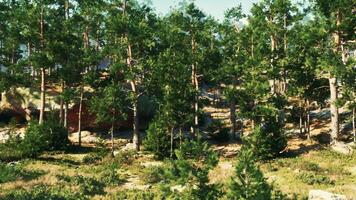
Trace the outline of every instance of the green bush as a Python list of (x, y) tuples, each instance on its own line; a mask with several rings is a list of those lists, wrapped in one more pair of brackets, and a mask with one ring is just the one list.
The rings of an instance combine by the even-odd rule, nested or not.
[(9, 165), (0, 162), (0, 184), (3, 183), (16, 180), (17, 178), (21, 177), (22, 169), (22, 168), (17, 165)]
[(69, 143), (67, 130), (54, 121), (47, 121), (40, 125), (35, 122), (31, 122), (25, 132), (25, 137), (22, 142), (22, 151), (26, 157), (35, 157), (43, 151), (48, 150), (65, 150)]
[(150, 124), (148, 129), (146, 138), (143, 142), (143, 144), (145, 148), (145, 150), (151, 151), (157, 158), (161, 159), (170, 156), (170, 140), (171, 140), (169, 132), (165, 123), (165, 120), (157, 119)]
[(79, 186), (80, 192), (81, 194), (88, 195), (92, 196), (98, 194), (103, 194), (105, 193), (104, 188), (105, 188), (105, 184), (102, 182), (94, 178), (82, 176), (83, 175), (77, 175), (72, 177), (65, 175), (59, 175), (56, 177), (60, 180)]
[(110, 151), (106, 146), (105, 142), (101, 140), (96, 143), (94, 151), (84, 156), (82, 162), (86, 164), (93, 164), (102, 161), (110, 152)]
[(334, 183), (334, 181), (330, 180), (330, 178), (324, 175), (320, 175), (313, 172), (304, 172), (296, 176), (300, 180), (304, 183), (309, 184), (307, 185), (322, 184), (333, 185)]
[[(165, 176), (165, 182), (161, 190), (164, 194), (172, 199), (215, 199), (219, 198), (222, 194), (221, 190), (219, 185), (209, 183), (208, 173), (212, 169), (217, 165), (218, 161), (217, 155), (210, 147), (206, 142), (202, 142), (200, 140), (196, 141), (186, 141), (182, 144), (180, 149), (175, 151), (177, 159), (170, 161), (170, 166), (166, 170), (164, 174)], [(181, 185), (185, 187), (183, 192), (170, 191), (167, 187), (175, 185)]]
[(284, 149), (286, 148), (287, 144), (287, 140), (284, 134), (282, 127), (279, 123), (275, 122), (275, 119), (271, 119), (263, 126), (257, 126), (249, 137), (245, 139), (246, 144), (245, 144), (244, 148), (248, 148), (254, 155), (257, 160), (267, 160), (279, 156)]
[(110, 199), (116, 199), (120, 200), (124, 199), (131, 200), (148, 200), (161, 199), (165, 199), (159, 192), (151, 191), (133, 190), (124, 190), (119, 192), (118, 192), (113, 195), (110, 195)]
[(152, 167), (147, 167), (143, 169), (142, 179), (145, 183), (154, 184), (152, 183), (157, 183), (163, 180), (164, 180), (164, 168), (160, 166), (150, 166)]
[(257, 199), (262, 200), (270, 200), (271, 198), (272, 187), (269, 185), (264, 177), (262, 172), (259, 168), (255, 163), (256, 159), (252, 151), (244, 149), (239, 153), (238, 158), (238, 163), (235, 170), (235, 175), (232, 179), (229, 185), (229, 189), (227, 195), (228, 199), (243, 200)]
[(39, 185), (41, 186), (36, 186), (29, 191), (22, 189), (11, 191), (10, 193), (4, 194), (6, 195), (0, 199), (7, 200), (84, 200), (88, 199), (83, 195), (77, 192), (68, 190), (65, 190), (61, 187), (51, 187), (43, 185)]

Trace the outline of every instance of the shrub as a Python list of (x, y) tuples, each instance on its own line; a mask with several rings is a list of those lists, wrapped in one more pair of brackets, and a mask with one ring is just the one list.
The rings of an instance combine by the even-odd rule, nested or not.
[[(196, 141), (186, 141), (181, 145), (181, 149), (175, 151), (177, 160), (171, 160), (170, 167), (166, 170), (165, 175), (165, 179), (169, 184), (162, 187), (162, 192), (164, 192), (173, 199), (216, 199), (222, 195), (219, 186), (215, 184), (210, 184), (208, 176), (209, 171), (215, 167), (218, 163), (218, 159), (217, 155), (209, 146), (206, 142), (202, 142), (200, 140)], [(171, 192), (167, 187), (169, 185), (178, 185), (176, 184), (184, 186), (185, 189), (180, 193), (174, 192), (176, 191)]]
[(304, 172), (300, 174), (296, 177), (304, 183), (309, 184), (307, 185), (322, 184), (334, 184), (334, 181), (330, 180), (330, 178), (324, 175), (314, 174), (316, 173), (310, 172)]
[(104, 191), (105, 184), (102, 182), (94, 178), (82, 176), (83, 175), (77, 175), (72, 177), (65, 175), (59, 175), (56, 177), (60, 180), (79, 186), (80, 192), (82, 194), (91, 196), (97, 194), (102, 194), (106, 193)]
[(61, 126), (57, 123), (49, 120), (45, 123), (40, 125), (34, 122), (30, 122), (30, 123), (25, 133), (25, 137), (22, 142), (22, 150), (25, 156), (31, 157), (35, 157), (43, 151), (48, 150), (64, 150), (68, 147), (69, 141), (67, 135), (67, 130)]
[(18, 178), (21, 176), (22, 168), (18, 166), (8, 165), (4, 163), (0, 163), (0, 184), (3, 183), (16, 180)]
[(5, 194), (5, 196), (1, 198), (4, 200), (25, 200), (23, 199), (30, 200), (86, 200), (87, 198), (83, 195), (77, 192), (68, 190), (65, 190), (61, 187), (51, 187), (43, 185), (39, 185), (41, 186), (36, 186), (29, 191), (22, 189), (12, 191), (9, 193)]
[(282, 151), (286, 148), (287, 144), (287, 140), (282, 129), (282, 126), (277, 122), (275, 122), (275, 119), (271, 119), (263, 126), (259, 126), (254, 129), (250, 137), (245, 140), (246, 144), (243, 148), (248, 148), (254, 155), (257, 160), (267, 160), (275, 157), (280, 155)]
[(111, 196), (110, 199), (124, 199), (143, 200), (149, 200), (160, 199), (164, 199), (160, 193), (159, 192), (151, 191), (133, 190), (122, 190), (124, 191), (120, 191)]
[(305, 161), (306, 162), (302, 162), (300, 166), (301, 169), (304, 170), (309, 171), (318, 172), (322, 170), (317, 163), (316, 163)]
[(151, 151), (157, 158), (161, 159), (170, 156), (170, 135), (164, 120), (159, 119), (155, 119), (149, 126), (147, 133), (146, 139), (142, 142), (146, 150)]
[(263, 175), (262, 171), (255, 164), (256, 159), (252, 151), (244, 149), (240, 152), (238, 156), (238, 163), (235, 170), (235, 175), (232, 179), (229, 185), (228, 195), (228, 199), (245, 199), (247, 200), (252, 199), (267, 200), (271, 199), (271, 194), (272, 188), (267, 182)]
[(145, 183), (147, 183), (151, 184), (160, 182), (160, 181), (164, 180), (164, 168), (160, 166), (150, 166), (152, 167), (147, 167), (143, 169), (143, 171), (142, 178)]
[(96, 143), (95, 150), (92, 152), (91, 152), (83, 157), (83, 163), (88, 164), (93, 164), (103, 160), (110, 152), (110, 151), (106, 146), (105, 142), (101, 140), (100, 140)]

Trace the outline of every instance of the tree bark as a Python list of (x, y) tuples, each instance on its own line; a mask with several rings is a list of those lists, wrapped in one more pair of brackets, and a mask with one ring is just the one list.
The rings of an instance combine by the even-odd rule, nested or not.
[[(330, 90), (330, 102), (331, 122), (331, 136), (332, 140), (337, 140), (339, 135), (339, 116), (338, 109), (336, 103), (338, 99), (337, 79), (334, 74), (333, 76), (330, 72), (329, 80)], [(334, 36), (334, 41), (335, 45), (334, 50), (335, 54), (340, 52), (340, 33), (338, 29), (335, 33)], [(336, 23), (337, 29), (340, 26), (341, 22), (340, 11), (338, 10), (336, 14)]]
[(78, 142), (80, 147), (81, 145), (81, 124), (82, 120), (81, 122), (82, 118), (82, 106), (83, 102), (84, 90), (83, 86), (81, 86), (80, 91), (80, 99), (79, 103), (78, 118)]
[(307, 130), (307, 137), (309, 141), (311, 137), (310, 126), (310, 104), (308, 98), (306, 101), (306, 107), (307, 105), (306, 110), (306, 114)]
[(355, 128), (356, 130), (355, 125), (355, 108), (353, 108), (352, 113), (352, 118), (353, 132), (353, 138), (355, 144), (356, 142), (356, 132)]
[(114, 121), (112, 121), (111, 128), (111, 154), (113, 158), (114, 156)]
[(331, 77), (329, 80), (330, 88), (330, 103), (331, 121), (331, 136), (332, 140), (337, 140), (339, 135), (339, 114), (336, 102), (338, 98), (337, 84), (337, 80), (335, 77)]
[[(231, 134), (232, 138), (234, 138), (235, 140), (236, 134), (235, 136), (236, 132), (236, 103), (235, 98), (233, 98), (230, 103), (230, 120), (232, 125), (231, 130)], [(239, 139), (240, 139), (239, 135), (238, 138)]]
[[(41, 74), (41, 91), (40, 98), (41, 96), (40, 103), (40, 109), (39, 124), (42, 124), (44, 120), (45, 104), (45, 94), (46, 90), (45, 85), (45, 69), (43, 65), (40, 70)], [(44, 44), (44, 15), (44, 10), (43, 6), (41, 10), (40, 28), (40, 33), (41, 45), (41, 49), (43, 52)]]
[(68, 128), (68, 124), (67, 126), (68, 122), (67, 124), (68, 118), (68, 102), (65, 102), (64, 105), (64, 119), (63, 126), (66, 128)]
[(171, 136), (170, 141), (170, 157), (173, 158), (173, 152), (174, 138), (174, 128), (171, 128), (170, 133)]
[(300, 136), (304, 135), (303, 134), (303, 109), (301, 100), (299, 100), (299, 106), (300, 110), (299, 115), (299, 126)]
[[(192, 134), (194, 138), (196, 135), (199, 124), (199, 103), (198, 105), (199, 97), (199, 85), (197, 75), (197, 61), (196, 63), (193, 59), (192, 68), (192, 73), (191, 77), (192, 81), (192, 85), (195, 91), (195, 95), (193, 104), (194, 110), (194, 124), (192, 128)], [(191, 40), (192, 50), (192, 51), (193, 57), (194, 57), (196, 49), (196, 43), (194, 33)]]
[[(60, 120), (60, 124), (63, 125), (64, 119), (64, 101), (63, 96), (62, 97), (60, 99), (60, 111), (59, 116)], [(64, 82), (62, 79), (61, 86), (61, 90), (62, 94), (63, 95), (64, 89)]]

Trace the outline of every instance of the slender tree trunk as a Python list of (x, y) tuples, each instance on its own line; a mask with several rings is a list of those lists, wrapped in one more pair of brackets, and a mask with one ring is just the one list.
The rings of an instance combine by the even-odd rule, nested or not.
[[(138, 100), (139, 96), (138, 95), (137, 86), (135, 80), (130, 80), (131, 89), (133, 93), (134, 97), (133, 104), (133, 143), (135, 147), (135, 148), (138, 152), (140, 149), (140, 144), (139, 125), (138, 104)], [(132, 69), (132, 51), (131, 46), (128, 40), (128, 38), (126, 35), (126, 40), (128, 41), (127, 52), (128, 57), (127, 58), (127, 64), (130, 69)]]
[(304, 135), (303, 134), (303, 114), (304, 116), (303, 111), (302, 102), (303, 101), (299, 100), (299, 106), (300, 110), (299, 115), (299, 126), (300, 136)]
[[(235, 98), (233, 98), (230, 103), (230, 120), (232, 125), (231, 130), (231, 135), (234, 140), (236, 136), (236, 134), (235, 136), (236, 132), (236, 102)], [(239, 139), (240, 139), (239, 135), (238, 138)]]
[(307, 131), (307, 137), (309, 141), (311, 137), (310, 126), (310, 104), (308, 98), (306, 101), (306, 107), (307, 105), (306, 110), (306, 115)]
[(114, 121), (112, 121), (111, 128), (111, 154), (113, 158), (114, 156), (114, 149), (115, 151), (114, 146)]
[[(330, 72), (329, 82), (330, 88), (330, 102), (331, 122), (331, 137), (333, 141), (338, 140), (339, 132), (339, 116), (338, 109), (336, 103), (338, 99), (337, 79), (334, 74), (333, 76)], [(335, 54), (340, 52), (340, 33), (338, 29), (341, 23), (340, 11), (338, 9), (336, 16), (336, 23), (337, 29), (335, 34), (334, 35), (334, 41), (335, 45), (334, 50)]]
[(140, 149), (140, 139), (139, 128), (139, 124), (138, 107), (138, 99), (134, 100), (133, 111), (133, 121), (134, 119), (133, 126), (133, 142), (136, 150), (139, 151)]
[[(60, 111), (59, 116), (60, 120), (60, 124), (63, 125), (64, 119), (64, 100), (62, 95), (62, 97), (60, 99)], [(64, 90), (65, 89), (64, 87), (64, 82), (62, 79), (61, 86), (61, 90), (63, 96)]]
[[(197, 130), (199, 126), (199, 118), (198, 120), (199, 114), (199, 107), (198, 103), (199, 99), (199, 85), (197, 75), (197, 62), (193, 61), (192, 66), (192, 73), (191, 77), (192, 81), (192, 85), (195, 90), (195, 95), (193, 104), (194, 110), (194, 124), (192, 128), (192, 133), (194, 138), (196, 136)], [(196, 44), (194, 34), (191, 41), (192, 49), (193, 58), (194, 57), (196, 49)]]
[(83, 103), (84, 89), (82, 85), (81, 84), (80, 93), (79, 109), (78, 112), (78, 141), (80, 147), (81, 145), (81, 130), (82, 114), (82, 107)]
[(63, 126), (66, 128), (68, 128), (68, 124), (67, 126), (68, 122), (67, 124), (68, 118), (68, 102), (65, 102), (64, 105), (64, 119)]
[(331, 77), (329, 80), (330, 88), (330, 95), (331, 93), (330, 99), (330, 103), (331, 121), (331, 136), (332, 140), (336, 140), (338, 139), (339, 131), (339, 114), (336, 102), (338, 98), (337, 84), (337, 80), (335, 77)]
[(183, 142), (183, 137), (182, 128), (179, 128), (179, 132), (180, 142), (180, 150)]
[(171, 136), (170, 141), (170, 157), (173, 158), (173, 152), (174, 138), (174, 128), (171, 128), (170, 133)]
[[(40, 109), (39, 124), (42, 124), (44, 120), (45, 104), (45, 94), (46, 90), (45, 85), (45, 69), (43, 65), (40, 70), (41, 72), (41, 93), (40, 98), (41, 96), (40, 105)], [(41, 11), (40, 28), (41, 47), (42, 52), (44, 48), (44, 18), (44, 8), (42, 7)]]
[(356, 132), (355, 128), (356, 130), (355, 125), (355, 108), (353, 108), (352, 113), (352, 119), (353, 131), (353, 135), (354, 143), (356, 143)]

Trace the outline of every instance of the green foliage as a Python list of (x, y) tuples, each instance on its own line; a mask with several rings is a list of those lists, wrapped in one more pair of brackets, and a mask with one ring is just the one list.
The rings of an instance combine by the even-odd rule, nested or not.
[(22, 171), (21, 167), (17, 166), (18, 165), (12, 166), (14, 165), (9, 165), (0, 162), (0, 184), (7, 182), (13, 181), (20, 177), (21, 177), (21, 173)]
[(238, 156), (238, 163), (235, 170), (235, 174), (229, 186), (228, 194), (227, 195), (229, 199), (239, 199), (251, 200), (256, 199), (267, 200), (271, 199), (271, 194), (272, 188), (268, 184), (261, 171), (257, 165), (255, 164), (256, 160), (255, 156), (251, 150), (242, 150)]
[(58, 175), (57, 178), (65, 182), (79, 186), (79, 190), (81, 194), (92, 196), (98, 194), (103, 194), (105, 193), (104, 189), (105, 185), (103, 182), (97, 180), (97, 179), (80, 175), (71, 176), (63, 175)]
[(246, 143), (243, 148), (246, 148), (250, 150), (258, 160), (267, 160), (275, 157), (280, 155), (287, 145), (287, 140), (284, 134), (282, 126), (277, 122), (275, 122), (275, 119), (271, 119), (266, 123), (262, 126), (257, 126), (253, 131), (251, 135), (246, 139)]
[(158, 118), (159, 119), (156, 119), (150, 124), (148, 129), (146, 138), (143, 142), (146, 151), (147, 150), (153, 152), (156, 157), (160, 159), (171, 156), (170, 155), (170, 137), (169, 132), (167, 128), (166, 121), (162, 119)]
[(163, 188), (162, 191), (167, 193), (170, 197), (174, 199), (178, 197), (182, 199), (216, 199), (222, 195), (221, 189), (219, 191), (219, 186), (215, 184), (210, 184), (208, 177), (209, 170), (213, 169), (218, 163), (218, 158), (216, 153), (211, 149), (207, 143), (202, 142), (200, 140), (196, 141), (185, 141), (182, 145), (180, 149), (175, 151), (177, 159), (172, 161), (165, 174), (166, 178), (165, 180), (169, 183), (166, 187), (179, 184), (185, 188), (181, 193), (176, 191), (172, 191)]
[(24, 157), (36, 157), (42, 152), (46, 150), (62, 150), (66, 149), (69, 143), (67, 130), (54, 121), (47, 121), (46, 123), (39, 125), (35, 122), (31, 122), (26, 130), (24, 138), (21, 143), (21, 148)]
[(164, 175), (165, 171), (164, 167), (160, 166), (151, 166), (143, 169), (143, 173), (141, 177), (145, 183), (153, 184), (151, 183), (159, 183), (159, 182), (164, 180)]
[(110, 195), (110, 198), (113, 199), (125, 199), (142, 200), (149, 200), (164, 199), (164, 197), (158, 192), (151, 191), (133, 190), (125, 190), (118, 192), (113, 195)]
[(30, 200), (84, 200), (88, 199), (83, 195), (77, 192), (69, 190), (65, 190), (61, 187), (52, 187), (45, 185), (38, 185), (40, 186), (36, 186), (28, 191), (23, 189), (15, 190), (8, 193), (1, 199), (6, 200), (25, 200), (23, 199)]
[(326, 176), (321, 174), (317, 174), (313, 172), (304, 172), (302, 173), (297, 175), (297, 178), (303, 182), (309, 185), (320, 184), (333, 185), (334, 183), (334, 181), (330, 179), (330, 178)]
[(91, 152), (83, 157), (83, 163), (88, 164), (93, 164), (103, 160), (105, 156), (106, 157), (109, 153), (109, 150), (108, 150), (104, 141), (100, 141), (96, 143), (96, 146), (93, 152)]

